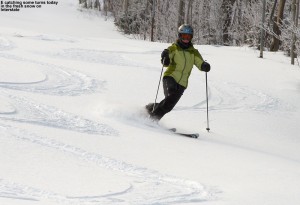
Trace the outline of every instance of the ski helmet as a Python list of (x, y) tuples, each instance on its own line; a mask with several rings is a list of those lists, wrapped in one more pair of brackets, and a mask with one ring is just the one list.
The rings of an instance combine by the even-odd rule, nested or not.
[(185, 24), (181, 25), (178, 29), (178, 33), (179, 35), (182, 34), (189, 34), (193, 36), (193, 30), (192, 26), (191, 26), (187, 24)]

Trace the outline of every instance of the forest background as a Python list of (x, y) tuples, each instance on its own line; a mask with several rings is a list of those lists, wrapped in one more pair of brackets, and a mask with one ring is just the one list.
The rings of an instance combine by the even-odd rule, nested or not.
[(284, 51), (286, 55), (291, 56), (291, 63), (294, 64), (295, 60), (300, 52), (300, 34), (298, 26), (299, 10), (299, 0), (78, 0), (82, 8), (98, 10), (105, 16), (114, 18), (115, 25), (124, 33), (139, 39), (161, 42), (172, 42), (178, 37), (177, 28), (184, 23), (192, 25), (194, 29), (194, 35), (193, 42), (197, 44), (235, 46), (250, 46), (261, 50), (260, 57), (263, 57), (263, 51), (266, 50), (274, 52), (279, 51)]

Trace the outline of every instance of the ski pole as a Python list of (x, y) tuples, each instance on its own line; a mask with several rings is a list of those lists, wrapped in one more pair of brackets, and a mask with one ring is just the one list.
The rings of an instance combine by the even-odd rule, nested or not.
[(155, 101), (152, 111), (153, 112), (155, 108), (157, 99), (160, 86), (162, 75), (163, 71), (164, 63), (165, 58), (164, 57), (162, 64), (163, 64), (162, 67), (159, 81), (156, 95), (155, 100)]
[(207, 78), (207, 72), (205, 73), (206, 75), (206, 100), (207, 104), (206, 102), (207, 106), (207, 127), (206, 129), (209, 133), (210, 129), (209, 126), (209, 122), (208, 107), (208, 87), (207, 83), (208, 85)]

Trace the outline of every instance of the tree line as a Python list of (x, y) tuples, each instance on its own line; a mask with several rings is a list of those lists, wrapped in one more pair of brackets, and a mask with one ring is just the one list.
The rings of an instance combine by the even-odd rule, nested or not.
[(98, 10), (107, 16), (112, 16), (117, 27), (122, 32), (140, 39), (163, 42), (173, 42), (177, 37), (177, 29), (181, 24), (186, 23), (192, 25), (194, 29), (194, 36), (193, 43), (198, 44), (238, 46), (248, 45), (254, 47), (260, 48), (261, 52), (266, 49), (270, 51), (284, 51), (292, 57), (292, 65), (294, 59), (300, 51), (300, 33), (298, 28), (299, 8), (299, 0), (79, 0), (80, 5), (84, 8)]

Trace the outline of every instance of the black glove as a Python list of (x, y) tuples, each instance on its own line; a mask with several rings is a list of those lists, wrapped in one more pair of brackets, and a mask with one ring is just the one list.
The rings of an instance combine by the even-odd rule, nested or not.
[(210, 64), (206, 62), (203, 62), (201, 66), (201, 70), (205, 72), (209, 72), (210, 70)]
[(169, 53), (168, 49), (164, 49), (164, 50), (161, 54), (161, 62), (164, 66), (168, 66), (170, 63)]

